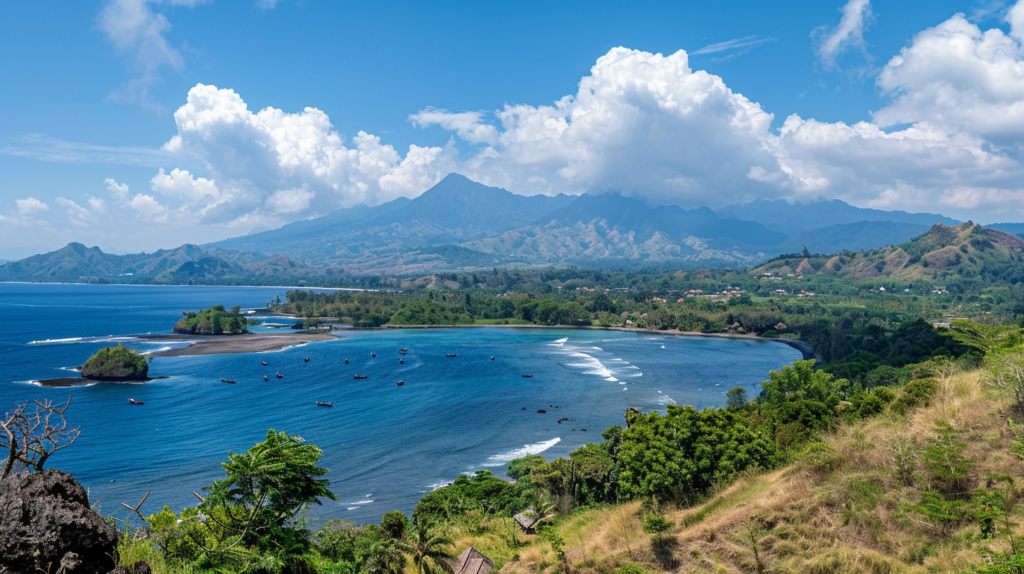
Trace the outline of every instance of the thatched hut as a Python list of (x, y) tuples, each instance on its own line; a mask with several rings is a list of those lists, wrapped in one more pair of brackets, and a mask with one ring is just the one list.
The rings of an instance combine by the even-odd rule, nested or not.
[(472, 547), (468, 547), (455, 561), (450, 562), (451, 569), (454, 574), (488, 574), (494, 567), (494, 562)]
[(513, 518), (523, 530), (527, 534), (535, 534), (535, 528), (539, 519), (539, 515), (533, 507), (529, 507), (524, 511), (513, 516)]

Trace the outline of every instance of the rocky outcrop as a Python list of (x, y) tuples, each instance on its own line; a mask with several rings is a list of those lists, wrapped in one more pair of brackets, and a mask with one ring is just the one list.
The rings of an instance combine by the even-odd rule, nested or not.
[(56, 572), (62, 569), (70, 574), (106, 574), (114, 565), (112, 557), (117, 539), (117, 530), (91, 509), (85, 489), (68, 474), (53, 469), (35, 473), (13, 475), (0, 482), (0, 564), (9, 571), (17, 573), (44, 572)]

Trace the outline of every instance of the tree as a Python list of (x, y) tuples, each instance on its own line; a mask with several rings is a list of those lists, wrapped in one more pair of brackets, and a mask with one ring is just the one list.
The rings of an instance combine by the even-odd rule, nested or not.
[(740, 386), (736, 386), (726, 392), (727, 402), (727, 408), (735, 410), (743, 408), (748, 403), (748, 398), (746, 390)]
[(64, 406), (58, 408), (50, 401), (33, 401), (34, 409), (29, 412), (29, 403), (23, 403), (0, 419), (0, 450), (7, 452), (0, 475), (1, 481), (17, 469), (25, 468), (32, 472), (42, 471), (45, 464), (51, 455), (73, 444), (80, 434), (79, 428), (69, 428), (64, 414), (71, 404), (70, 395)]
[(406, 553), (411, 556), (416, 569), (419, 574), (432, 574), (449, 571), (448, 562), (454, 558), (451, 540), (433, 530), (431, 526), (425, 521), (420, 521), (413, 530), (408, 533), (407, 541), (401, 544), (400, 548)]
[(338, 499), (329, 489), (329, 481), (320, 477), (328, 473), (328, 469), (316, 466), (322, 454), (318, 447), (304, 443), (303, 438), (270, 429), (263, 442), (257, 444), (244, 453), (228, 455), (229, 461), (222, 464), (227, 474), (226, 478), (218, 480), (211, 486), (204, 488), (209, 494), (199, 507), (221, 526), (226, 549), (243, 542), (245, 546), (256, 545), (279, 544), (289, 536), (285, 527), (301, 512), (313, 504), (321, 504), (319, 498)]
[(381, 523), (381, 527), (385, 535), (393, 539), (400, 540), (405, 537), (408, 522), (408, 518), (403, 512), (395, 510), (387, 512), (382, 516)]
[(652, 513), (647, 515), (642, 528), (644, 532), (653, 535), (653, 543), (657, 546), (662, 543), (662, 537), (664, 533), (671, 529), (672, 523), (660, 514)]

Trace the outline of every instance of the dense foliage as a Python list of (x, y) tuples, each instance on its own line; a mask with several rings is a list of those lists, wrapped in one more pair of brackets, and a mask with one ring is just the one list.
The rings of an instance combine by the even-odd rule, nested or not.
[(188, 311), (183, 312), (184, 317), (174, 325), (174, 332), (182, 334), (227, 335), (248, 333), (248, 320), (241, 314), (239, 305), (226, 310), (223, 305), (216, 305), (210, 308), (196, 312)]
[(149, 366), (145, 358), (138, 353), (122, 345), (102, 349), (87, 360), (80, 370), (83, 377), (100, 380), (113, 380), (122, 379), (126, 380), (139, 379), (145, 379), (148, 374)]

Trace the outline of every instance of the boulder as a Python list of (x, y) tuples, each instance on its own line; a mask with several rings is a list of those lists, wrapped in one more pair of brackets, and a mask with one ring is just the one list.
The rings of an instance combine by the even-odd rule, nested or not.
[(86, 491), (70, 474), (50, 469), (41, 472), (12, 475), (0, 482), (0, 566), (14, 573), (55, 572), (63, 568), (69, 574), (106, 574), (114, 566), (113, 559), (117, 538), (117, 530), (90, 508)]

